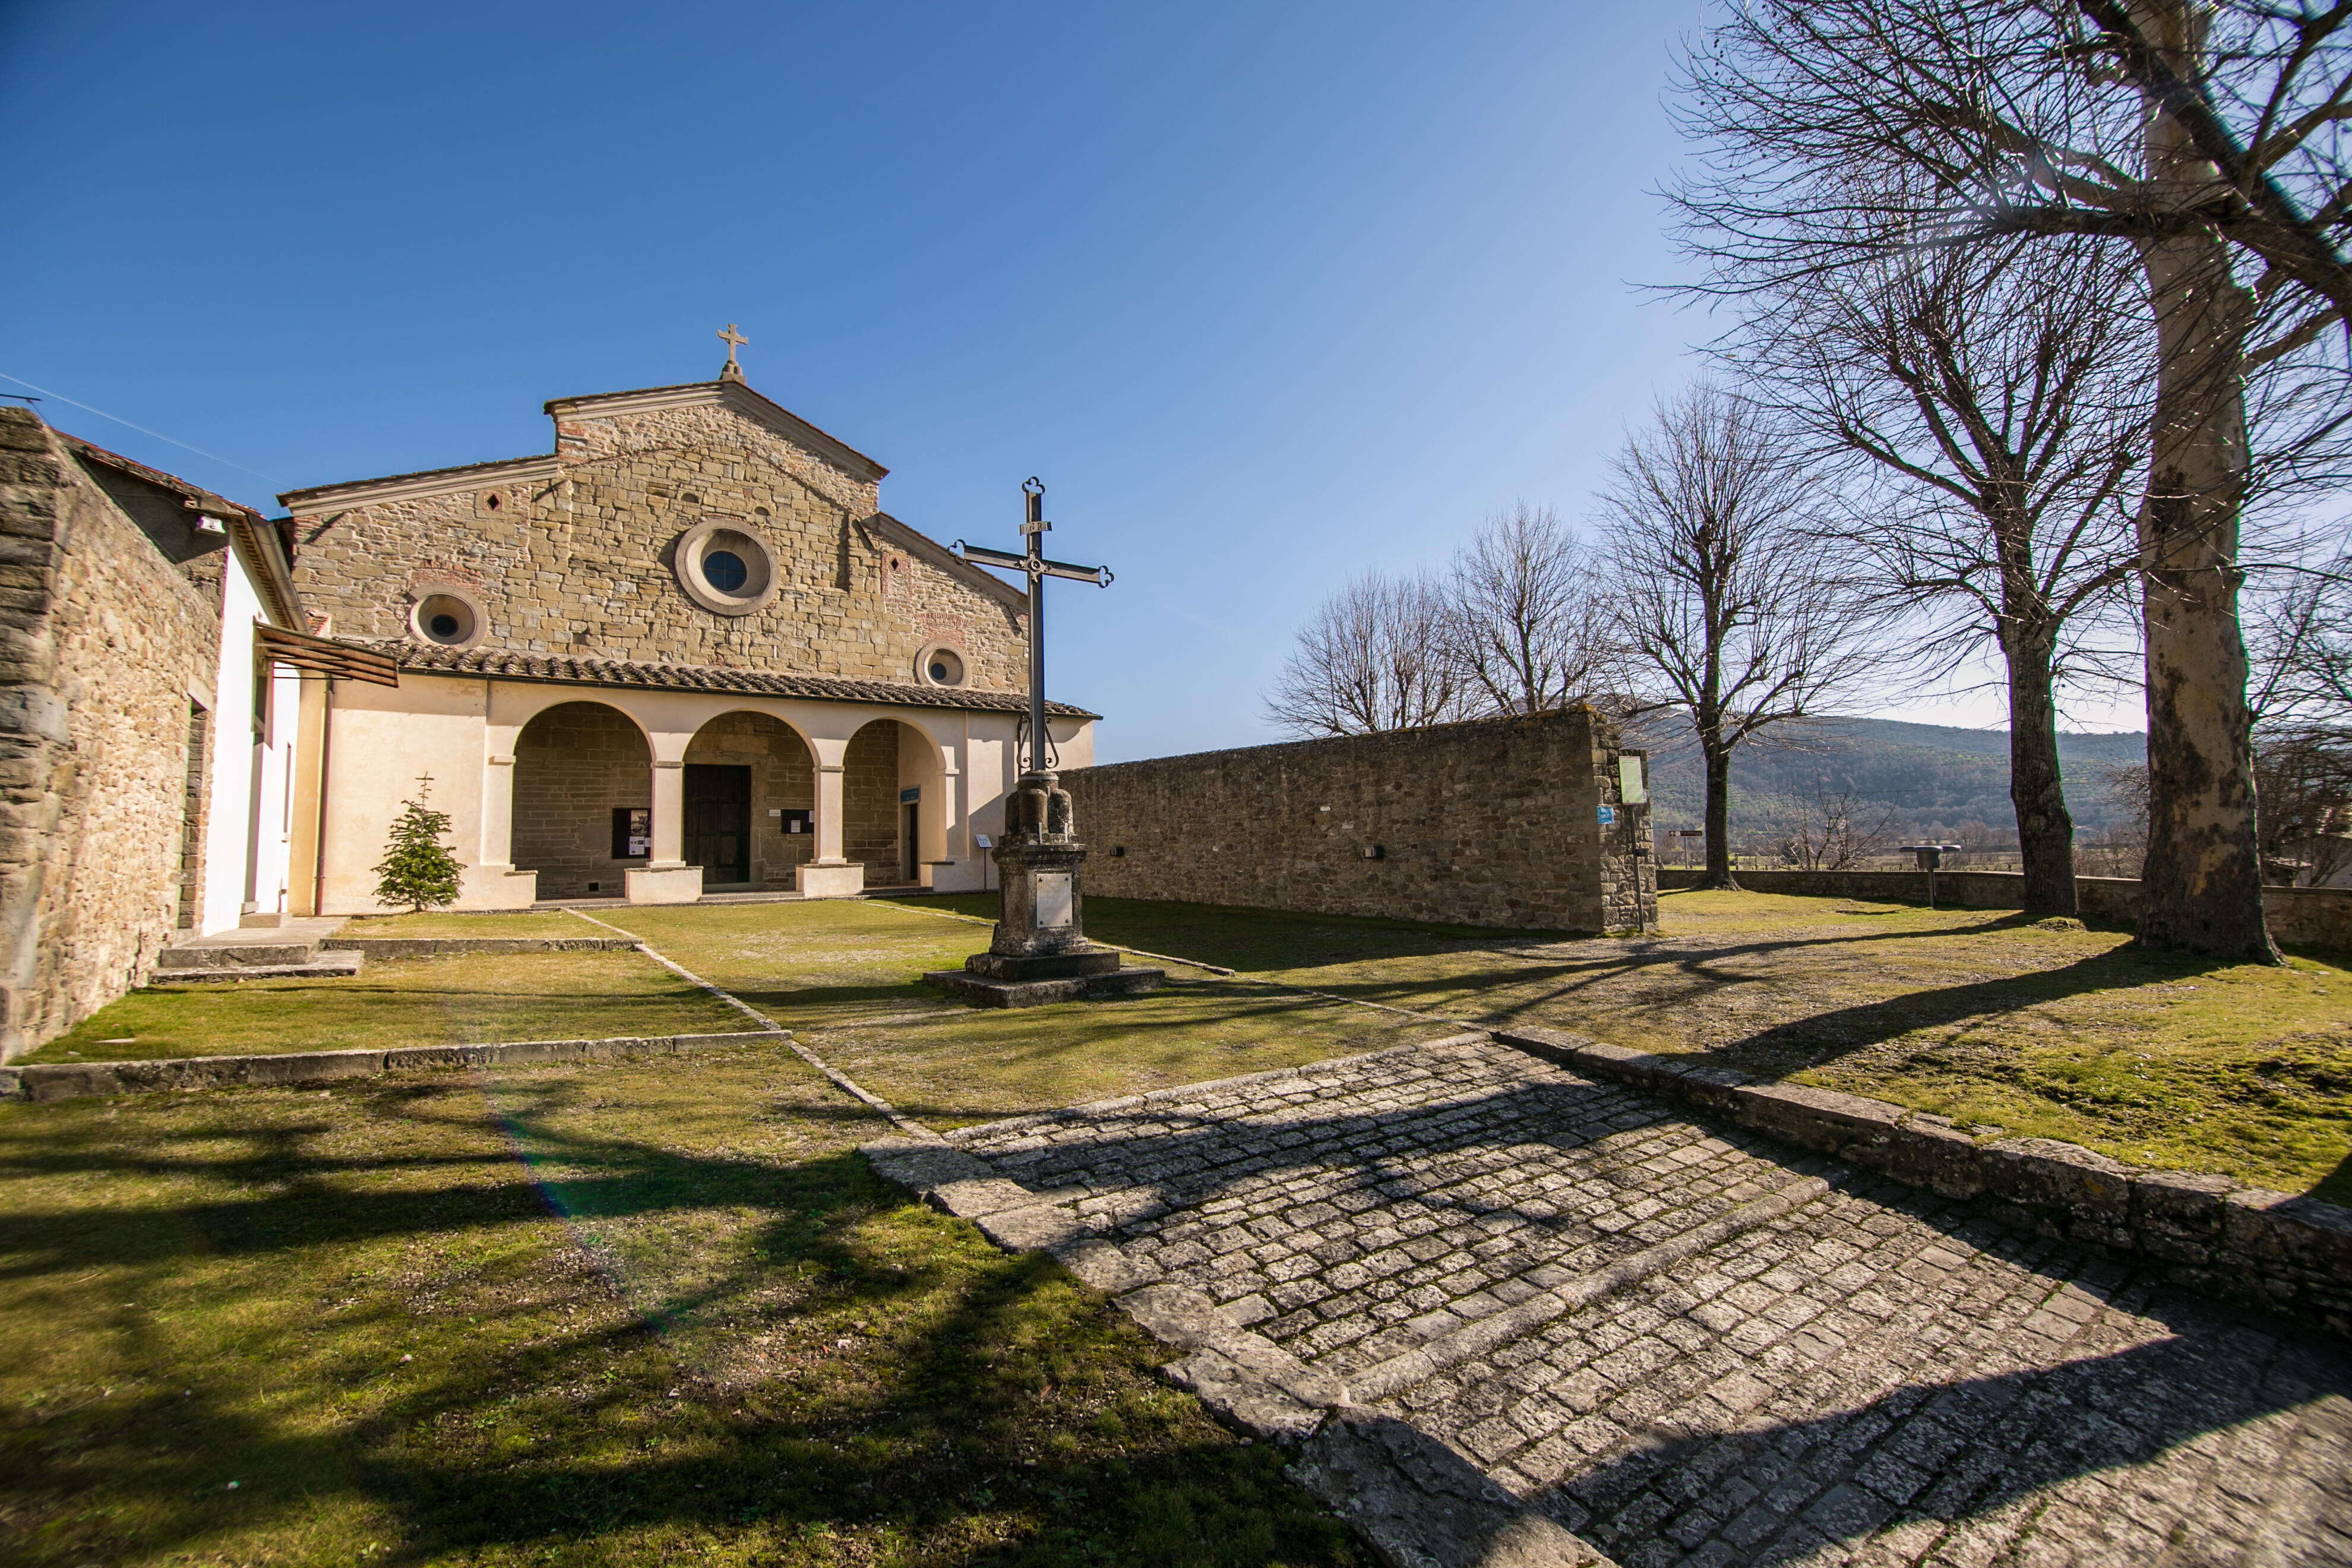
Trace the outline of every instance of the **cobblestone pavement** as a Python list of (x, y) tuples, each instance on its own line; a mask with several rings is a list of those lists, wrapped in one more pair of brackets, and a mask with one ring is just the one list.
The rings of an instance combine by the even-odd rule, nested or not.
[(1451, 1447), (1517, 1498), (1626, 1564), (2352, 1563), (2352, 1346), (2169, 1289), (2149, 1275), (2004, 1227), (1985, 1210), (1837, 1169), (1485, 1040), (1402, 1051), (969, 1129), (951, 1140), (1003, 1176), (1072, 1210), (1126, 1256), (1223, 1303), (1225, 1316), (1344, 1384), (1349, 1404), (1387, 1413)]

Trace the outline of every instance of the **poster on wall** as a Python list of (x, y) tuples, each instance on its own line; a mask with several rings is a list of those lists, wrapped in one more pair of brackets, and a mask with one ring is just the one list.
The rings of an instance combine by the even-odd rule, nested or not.
[(617, 859), (650, 858), (651, 807), (613, 807), (611, 858)]

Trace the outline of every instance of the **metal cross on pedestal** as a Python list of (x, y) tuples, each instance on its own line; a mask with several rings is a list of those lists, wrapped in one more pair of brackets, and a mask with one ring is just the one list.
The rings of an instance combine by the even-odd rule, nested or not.
[(1109, 570), (1051, 561), (1043, 555), (1043, 485), (1034, 476), (1024, 484), (1025, 552), (1018, 555), (954, 542), (954, 551), (962, 562), (1024, 573), (1028, 581), (1030, 763), (1003, 801), (1003, 831), (989, 856), (999, 872), (1000, 914), (988, 952), (969, 956), (962, 970), (928, 973), (925, 980), (981, 1005), (1008, 1006), (1131, 994), (1159, 986), (1165, 972), (1123, 965), (1118, 950), (1090, 942), (1084, 934), (1081, 869), (1087, 854), (1077, 830), (1072, 798), (1051, 769), (1044, 677), (1043, 590), (1045, 577), (1057, 576), (1108, 585), (1113, 577)]
[(956, 541), (953, 548), (967, 563), (982, 564), (1025, 574), (1028, 581), (1030, 736), (1030, 773), (1049, 773), (1045, 713), (1043, 615), (1043, 582), (1048, 575), (1109, 585), (1115, 578), (1108, 568), (1079, 566), (1045, 559), (1042, 553), (1042, 535), (1053, 526), (1043, 518), (1043, 485), (1034, 475), (1022, 486), (1025, 500), (1025, 520), (1021, 531), (1025, 537), (1025, 553), (1016, 555)]

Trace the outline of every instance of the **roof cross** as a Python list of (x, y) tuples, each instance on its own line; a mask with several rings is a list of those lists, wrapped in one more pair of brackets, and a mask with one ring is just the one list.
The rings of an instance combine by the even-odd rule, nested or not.
[(727, 368), (740, 372), (736, 355), (738, 348), (748, 343), (749, 339), (739, 333), (735, 323), (730, 321), (725, 329), (714, 334), (729, 344)]

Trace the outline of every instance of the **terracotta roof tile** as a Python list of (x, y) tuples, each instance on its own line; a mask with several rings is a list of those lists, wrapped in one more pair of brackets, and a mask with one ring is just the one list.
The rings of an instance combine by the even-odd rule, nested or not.
[[(944, 709), (1021, 712), (1028, 706), (1024, 694), (939, 688), (720, 667), (619, 660), (489, 648), (451, 649), (405, 640), (341, 639), (393, 655), (403, 670), (424, 674), (462, 675), (594, 687), (688, 690)], [(1099, 718), (1084, 708), (1048, 701), (1048, 711), (1059, 717)]]

